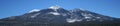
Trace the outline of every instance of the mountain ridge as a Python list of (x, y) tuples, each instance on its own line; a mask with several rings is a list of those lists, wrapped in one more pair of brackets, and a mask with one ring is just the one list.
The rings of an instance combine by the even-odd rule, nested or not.
[(120, 26), (119, 23), (120, 25), (120, 20), (118, 18), (114, 18), (112, 17), (99, 14), (85, 10), (77, 9), (70, 10), (66, 10), (63, 8), (57, 6), (53, 6), (50, 8), (45, 9), (41, 10), (39, 10), (35, 11), (37, 10), (33, 11), (32, 9), (32, 12), (23, 14), (23, 15), (18, 16), (14, 16), (6, 18), (0, 19), (0, 26)]

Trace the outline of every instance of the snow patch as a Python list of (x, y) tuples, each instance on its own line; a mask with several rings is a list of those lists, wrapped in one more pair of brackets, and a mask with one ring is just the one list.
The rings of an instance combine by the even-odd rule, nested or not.
[(61, 15), (66, 16), (68, 14), (63, 14)]
[(57, 12), (51, 12), (48, 14), (59, 15), (61, 14)]
[(97, 17), (95, 18), (100, 19), (102, 17)]
[(33, 16), (30, 17), (33, 18), (40, 14), (41, 13), (36, 13), (38, 14), (34, 14)]
[(82, 13), (83, 16), (87, 19), (92, 17), (94, 15), (90, 14)]
[(67, 19), (67, 22), (70, 23), (76, 22), (76, 19)]
[(65, 20), (69, 23), (73, 23), (78, 21), (78, 22), (83, 20), (81, 19), (67, 19)]
[(85, 17), (87, 19), (92, 17)]
[(34, 9), (30, 11), (29, 12), (29, 13), (33, 12), (37, 12), (41, 10), (37, 9)]
[(74, 9), (70, 12), (82, 11), (88, 11), (82, 8), (76, 8)]
[(79, 19), (81, 20), (75, 20), (78, 21), (82, 21), (84, 19)]

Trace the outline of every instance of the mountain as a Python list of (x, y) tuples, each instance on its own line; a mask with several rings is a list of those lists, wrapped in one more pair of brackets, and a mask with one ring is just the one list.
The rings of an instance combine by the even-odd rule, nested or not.
[(45, 9), (41, 10), (37, 9), (35, 9), (29, 12), (22, 15), (17, 16), (13, 16), (1, 19), (0, 20), (0, 26), (120, 26), (120, 19), (118, 18), (116, 18), (112, 17), (99, 14), (85, 10), (84, 10), (77, 8), (76, 8), (72, 10), (65, 10), (65, 9), (58, 6), (52, 6), (52, 7)]

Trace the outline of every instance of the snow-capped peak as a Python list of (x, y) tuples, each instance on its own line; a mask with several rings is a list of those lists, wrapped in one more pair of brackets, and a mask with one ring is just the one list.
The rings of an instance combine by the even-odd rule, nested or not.
[(57, 5), (56, 5), (54, 6), (48, 7), (51, 9), (55, 10), (55, 11), (61, 7)]
[(29, 12), (29, 13), (33, 12), (37, 12), (41, 10), (37, 9), (34, 9), (30, 11)]
[(59, 9), (61, 7), (57, 5), (49, 7), (52, 9)]

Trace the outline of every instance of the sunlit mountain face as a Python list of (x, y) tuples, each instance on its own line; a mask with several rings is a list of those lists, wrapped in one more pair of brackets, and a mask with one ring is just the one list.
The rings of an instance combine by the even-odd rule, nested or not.
[(1, 19), (0, 20), (0, 26), (120, 26), (120, 19), (119, 18), (115, 18), (103, 15), (92, 12), (86, 10), (82, 10), (78, 8), (76, 8), (72, 10), (65, 10), (65, 9), (58, 6), (52, 6), (50, 7), (42, 10), (36, 9), (35, 9), (25, 14), (17, 16), (13, 16)]

